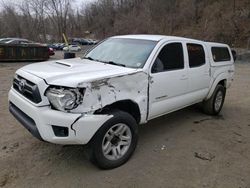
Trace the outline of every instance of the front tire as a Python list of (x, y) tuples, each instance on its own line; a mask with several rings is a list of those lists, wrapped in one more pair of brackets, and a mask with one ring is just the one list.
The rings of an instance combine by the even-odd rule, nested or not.
[(90, 160), (100, 168), (105, 169), (110, 169), (118, 167), (127, 162), (133, 153), (136, 147), (138, 138), (138, 127), (136, 122), (134, 118), (129, 114), (125, 112), (116, 110), (117, 111), (112, 112), (113, 117), (103, 124), (103, 125), (97, 132), (89, 144), (90, 148)]
[(225, 87), (221, 85), (217, 85), (212, 96), (207, 100), (203, 102), (203, 110), (206, 114), (211, 115), (218, 115), (220, 112), (223, 106), (225, 98), (226, 93), (226, 89)]

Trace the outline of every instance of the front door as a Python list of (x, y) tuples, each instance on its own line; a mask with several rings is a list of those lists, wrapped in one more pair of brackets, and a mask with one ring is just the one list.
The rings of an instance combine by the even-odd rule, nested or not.
[(181, 107), (187, 103), (182, 97), (184, 95), (188, 92), (188, 77), (187, 66), (184, 62), (183, 44), (180, 42), (171, 42), (162, 47), (159, 53), (152, 66), (150, 75), (149, 88), (149, 111), (148, 118), (149, 120), (175, 110)]

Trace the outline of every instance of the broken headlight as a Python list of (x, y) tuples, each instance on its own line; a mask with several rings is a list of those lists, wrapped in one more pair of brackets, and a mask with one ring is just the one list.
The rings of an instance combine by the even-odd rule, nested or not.
[(47, 90), (45, 94), (48, 98), (49, 101), (54, 108), (61, 111), (67, 111), (71, 110), (75, 108), (81, 103), (83, 94), (84, 91), (80, 91), (79, 89), (75, 89), (59, 88), (54, 88), (52, 87)]

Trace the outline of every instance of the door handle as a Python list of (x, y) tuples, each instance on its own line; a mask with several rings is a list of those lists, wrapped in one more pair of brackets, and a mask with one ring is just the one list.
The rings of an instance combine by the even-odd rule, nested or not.
[(189, 78), (185, 75), (182, 75), (180, 79), (181, 80), (187, 80)]

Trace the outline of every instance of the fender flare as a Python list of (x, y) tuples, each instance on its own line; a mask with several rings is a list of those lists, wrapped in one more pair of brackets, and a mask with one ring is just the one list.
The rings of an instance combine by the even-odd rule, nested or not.
[(215, 78), (215, 79), (212, 84), (212, 85), (209, 90), (207, 97), (206, 96), (205, 100), (209, 99), (212, 95), (215, 89), (219, 82), (223, 80), (227, 80), (228, 78), (227, 72), (226, 74), (225, 72), (220, 74)]

